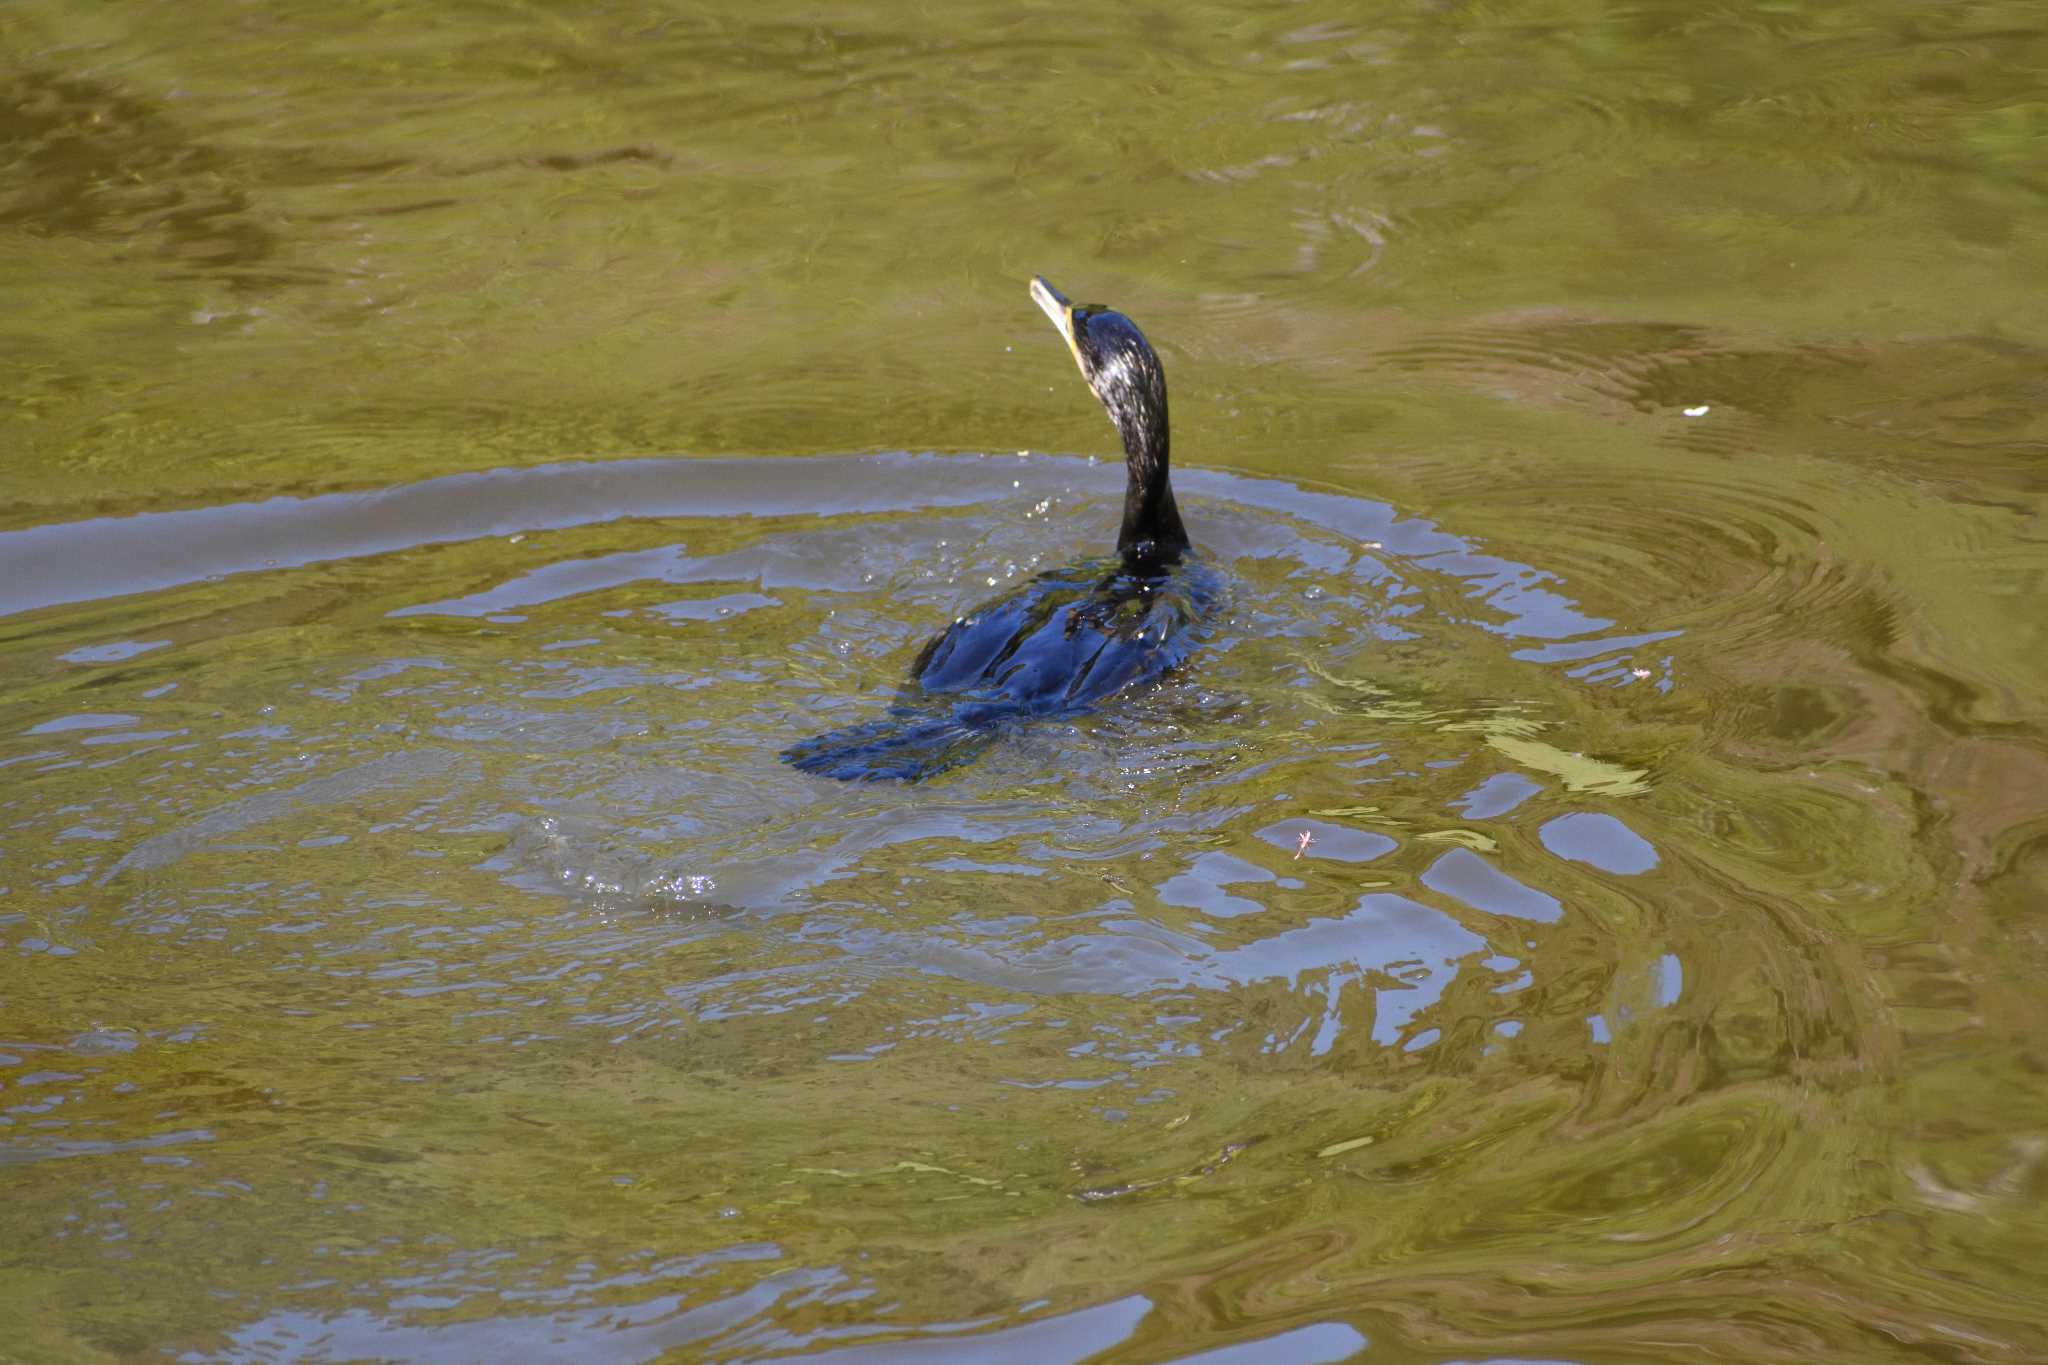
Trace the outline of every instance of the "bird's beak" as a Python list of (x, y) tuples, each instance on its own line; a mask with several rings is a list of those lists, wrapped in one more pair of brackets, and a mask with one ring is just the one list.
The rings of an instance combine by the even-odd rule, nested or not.
[(1032, 298), (1060, 331), (1084, 377), (1087, 372), (1077, 345), (1073, 315), (1073, 304), (1042, 276), (1036, 276), (1031, 280), (1030, 291)]

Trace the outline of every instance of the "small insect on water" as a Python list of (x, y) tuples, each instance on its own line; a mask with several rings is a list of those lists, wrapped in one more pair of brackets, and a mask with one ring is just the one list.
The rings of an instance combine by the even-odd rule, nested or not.
[(1304, 829), (1299, 833), (1297, 845), (1293, 860), (1299, 860), (1312, 844), (1316, 841), (1312, 831)]

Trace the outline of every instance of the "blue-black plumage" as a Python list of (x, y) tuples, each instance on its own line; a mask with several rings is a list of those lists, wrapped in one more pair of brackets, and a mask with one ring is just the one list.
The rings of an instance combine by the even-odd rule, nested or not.
[(920, 780), (969, 761), (1008, 726), (1037, 718), (1076, 714), (1133, 687), (1153, 681), (1183, 662), (1206, 634), (1206, 621), (1218, 597), (1218, 579), (1193, 554), (1171, 490), (1167, 399), (1163, 366), (1135, 324), (1113, 309), (1074, 305), (1041, 276), (1030, 284), (1033, 298), (1061, 330), (1084, 377), (1116, 426), (1126, 452), (1127, 488), (1116, 556), (1038, 574), (1015, 591), (976, 608), (925, 646), (895, 704), (881, 718), (801, 742), (784, 751), (783, 758), (803, 771), (848, 781)]

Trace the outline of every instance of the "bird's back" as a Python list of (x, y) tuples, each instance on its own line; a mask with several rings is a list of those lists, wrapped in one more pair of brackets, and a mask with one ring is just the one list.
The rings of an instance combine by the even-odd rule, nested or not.
[(1156, 574), (1133, 573), (1119, 560), (1096, 561), (1037, 575), (1014, 592), (977, 608), (931, 641), (913, 664), (909, 680), (887, 717), (804, 741), (784, 753), (801, 770), (846, 780), (919, 780), (971, 759), (1008, 722), (1082, 712), (1118, 693), (1158, 678), (1184, 661), (1207, 633), (1207, 616), (1218, 594), (1215, 575), (1192, 558)]
[(1198, 642), (1197, 629), (1214, 591), (1209, 573), (1192, 561), (1158, 574), (1134, 574), (1118, 561), (1100, 561), (1040, 574), (1013, 593), (976, 609), (932, 641), (912, 668), (912, 685), (921, 692), (1033, 715), (1083, 710), (1134, 684), (1154, 679), (1178, 665)]

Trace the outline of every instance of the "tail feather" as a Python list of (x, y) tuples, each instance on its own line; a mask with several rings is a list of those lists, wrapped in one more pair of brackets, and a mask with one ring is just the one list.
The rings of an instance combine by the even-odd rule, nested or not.
[(994, 738), (991, 726), (961, 718), (957, 713), (937, 715), (898, 709), (881, 718), (813, 737), (783, 750), (780, 756), (798, 770), (847, 782), (897, 781), (918, 782), (973, 760)]

